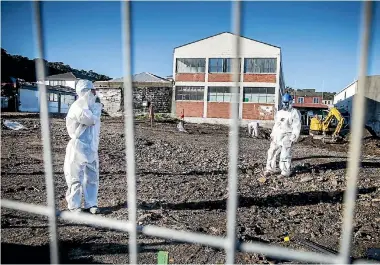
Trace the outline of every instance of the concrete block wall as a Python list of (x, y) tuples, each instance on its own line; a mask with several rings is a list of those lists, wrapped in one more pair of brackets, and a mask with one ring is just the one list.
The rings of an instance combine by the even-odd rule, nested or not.
[(105, 112), (112, 116), (117, 113), (121, 113), (122, 99), (122, 90), (119, 88), (98, 88), (97, 91), (101, 102), (103, 103)]
[[(151, 101), (153, 104), (155, 113), (171, 113), (172, 97), (172, 87), (134, 87), (133, 92), (133, 99), (134, 109), (135, 113), (140, 113), (147, 109), (143, 105), (143, 101)], [(97, 90), (101, 101), (104, 105), (104, 110), (111, 116), (118, 116), (122, 115), (123, 107), (123, 93), (121, 88), (99, 88), (98, 86)]]
[(170, 113), (172, 104), (172, 87), (135, 87), (133, 93), (134, 109), (135, 107), (136, 112), (144, 111), (143, 101), (149, 101), (153, 103), (155, 113)]

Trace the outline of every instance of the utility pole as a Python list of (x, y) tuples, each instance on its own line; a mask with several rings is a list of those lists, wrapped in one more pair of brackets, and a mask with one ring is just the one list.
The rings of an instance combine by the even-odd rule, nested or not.
[(324, 86), (324, 79), (322, 82), (322, 102), (323, 104), (323, 100)]

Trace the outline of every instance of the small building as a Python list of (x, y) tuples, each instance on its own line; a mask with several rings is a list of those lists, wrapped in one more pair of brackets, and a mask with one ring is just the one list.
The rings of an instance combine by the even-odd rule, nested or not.
[[(230, 118), (230, 103), (232, 99), (231, 89), (234, 85), (232, 64), (234, 56), (234, 40), (237, 35), (227, 32), (218, 34), (174, 48), (173, 62), (174, 94), (173, 114), (179, 116), (184, 112), (185, 120), (197, 122), (222, 123), (228, 123)], [(281, 48), (276, 46), (245, 37), (239, 36), (241, 44), (241, 58), (238, 59), (240, 67), (239, 98), (239, 117), (243, 123), (253, 119), (263, 121), (260, 123), (273, 123), (274, 115), (280, 104), (280, 98), (283, 93), (285, 86), (282, 64), (282, 55)]]
[(79, 79), (86, 79), (92, 81), (94, 81), (89, 79), (89, 77), (83, 75), (77, 74), (75, 74), (71, 72), (70, 72), (59, 74), (47, 76), (45, 79), (45, 84), (51, 86), (58, 86), (69, 87), (73, 89), (75, 89), (75, 87)]
[[(133, 95), (134, 113), (142, 113), (146, 111), (147, 102), (151, 102), (154, 107), (155, 113), (170, 113), (172, 104), (172, 91), (173, 83), (171, 81), (148, 72), (132, 75)], [(118, 116), (122, 115), (123, 107), (123, 78), (118, 78), (107, 81), (101, 81), (93, 82), (101, 101), (104, 105), (104, 111), (108, 113), (111, 116)]]
[[(46, 86), (47, 92), (49, 113), (67, 113), (71, 104), (75, 101), (76, 97), (75, 90), (69, 87), (61, 87)], [(37, 113), (40, 112), (40, 96), (37, 84), (26, 84), (21, 85), (19, 89), (19, 102), (18, 111), (23, 112), (33, 112)]]
[[(366, 99), (365, 108), (366, 106), (365, 113), (366, 113), (365, 120), (365, 124), (375, 132), (380, 137), (380, 75), (374, 75), (372, 76), (366, 76), (366, 85), (364, 90), (364, 94)], [(353, 101), (358, 90), (358, 84), (361, 82), (357, 80), (350, 84), (334, 96), (334, 105), (339, 108), (348, 111), (351, 117), (352, 117), (354, 111), (353, 106)]]

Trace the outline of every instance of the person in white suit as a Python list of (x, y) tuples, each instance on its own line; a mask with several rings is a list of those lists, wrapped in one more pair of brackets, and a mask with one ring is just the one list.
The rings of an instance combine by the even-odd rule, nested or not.
[(76, 92), (79, 98), (71, 105), (66, 118), (66, 126), (70, 139), (66, 149), (66, 154), (64, 164), (64, 174), (68, 188), (66, 194), (66, 198), (68, 205), (68, 210), (76, 212), (81, 212), (82, 192), (84, 199), (84, 206), (85, 210), (93, 214), (99, 213), (98, 204), (99, 172), (99, 164), (98, 151), (100, 131), (100, 120), (102, 108), (102, 104), (98, 102), (95, 89), (91, 81), (87, 80), (79, 80), (76, 86)]
[(256, 121), (251, 121), (248, 125), (248, 131), (249, 135), (255, 138), (257, 138), (259, 133), (259, 123)]
[(301, 128), (301, 116), (300, 112), (292, 107), (292, 97), (288, 94), (284, 94), (282, 98), (282, 109), (276, 113), (275, 118), (275, 123), (272, 130), (271, 135), (271, 142), (270, 147), (267, 154), (268, 155), (267, 159), (266, 170), (264, 174), (266, 177), (276, 172), (276, 157), (281, 150), (280, 156), (280, 160), (279, 165), (281, 172), (281, 176), (287, 177), (291, 175), (291, 162), (292, 156), (291, 151), (293, 145), (298, 139), (300, 134)]

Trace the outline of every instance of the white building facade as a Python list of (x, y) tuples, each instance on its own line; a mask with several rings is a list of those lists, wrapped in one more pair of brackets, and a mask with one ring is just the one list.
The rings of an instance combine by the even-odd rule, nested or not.
[[(380, 135), (380, 75), (373, 76), (366, 76), (366, 83), (364, 91), (364, 94), (366, 98), (365, 104), (366, 110), (365, 122), (366, 126), (370, 127), (379, 137)], [(360, 81), (355, 81), (350, 84), (341, 91), (334, 96), (334, 105), (338, 108), (343, 109), (349, 112), (351, 117), (354, 111), (353, 104), (356, 93), (357, 95), (358, 87)]]
[[(228, 120), (230, 117), (231, 87), (234, 86), (232, 70), (232, 61), (234, 57), (234, 44), (236, 35), (226, 32), (175, 48), (173, 59), (173, 77), (174, 81), (173, 112), (178, 116), (184, 113), (185, 119), (202, 120)], [(255, 120), (260, 120), (264, 122), (273, 122), (275, 112), (278, 108), (285, 86), (282, 68), (281, 51), (279, 47), (243, 37), (239, 37), (241, 44), (241, 55), (239, 59), (240, 67), (239, 100), (239, 118), (244, 121)]]

